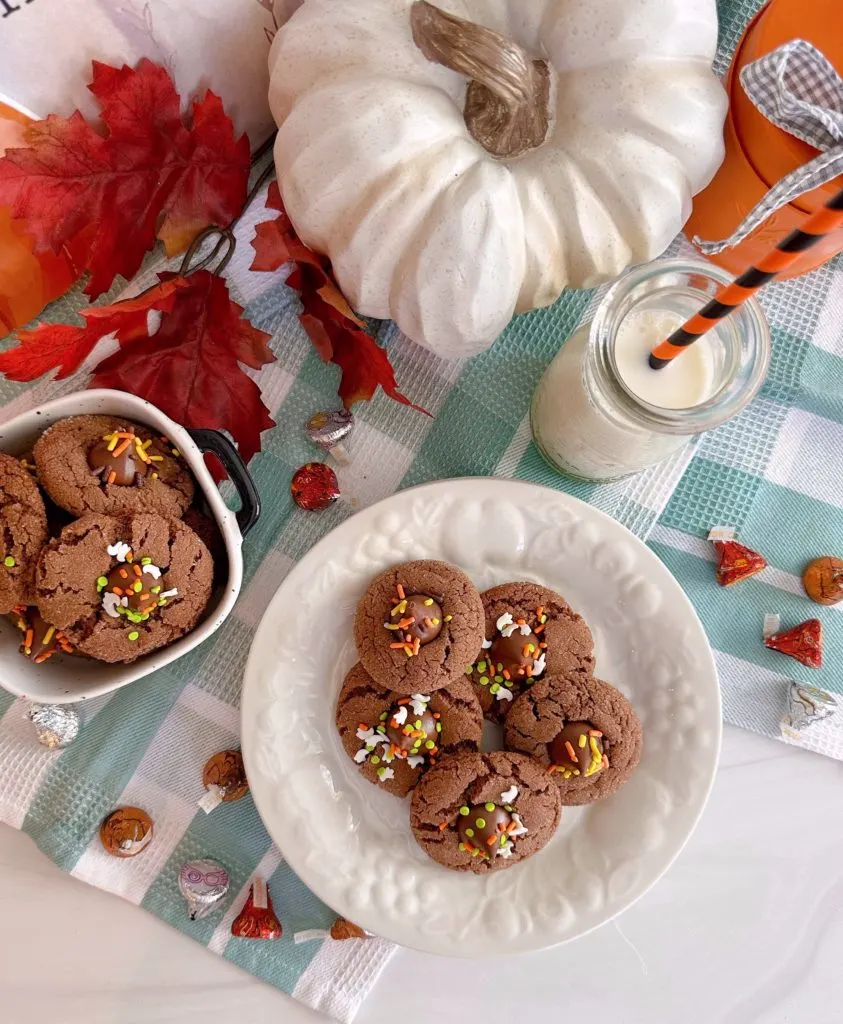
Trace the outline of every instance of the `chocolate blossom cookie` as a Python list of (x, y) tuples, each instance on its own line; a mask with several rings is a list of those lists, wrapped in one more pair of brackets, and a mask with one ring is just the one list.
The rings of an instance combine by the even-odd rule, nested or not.
[(582, 805), (607, 797), (626, 782), (639, 762), (642, 742), (641, 724), (631, 704), (614, 686), (596, 679), (575, 675), (549, 677), (535, 684), (514, 702), (506, 721), (504, 736), (507, 749), (520, 751), (537, 759), (558, 786), (563, 805)]
[(64, 637), (80, 652), (106, 662), (128, 662), (175, 641), (195, 626), (211, 595), (213, 569), (211, 556), (200, 538), (181, 521), (152, 514), (139, 514), (125, 517), (86, 516), (69, 525), (42, 550), (36, 571), (36, 600), (44, 620), (62, 630)]
[(500, 751), (488, 754), (476, 753), (444, 758), (424, 776), (413, 792), (411, 800), (410, 821), (413, 834), (425, 853), (444, 867), (454, 870), (482, 873), (504, 869), (528, 858), (543, 848), (555, 832), (562, 814), (558, 789), (548, 773), (532, 759), (517, 753)]
[(163, 515), (181, 517), (190, 504), (194, 493), (193, 479), (179, 452), (168, 440), (149, 429), (118, 418), (102, 415), (82, 415), (57, 422), (40, 437), (34, 446), (33, 455), (41, 484), (56, 504), (78, 516), (90, 513), (116, 515), (138, 512), (156, 512)]
[(39, 553), (48, 536), (45, 506), (39, 490), (31, 475), (18, 459), (0, 453), (0, 577), (0, 614), (7, 614), (17, 606), (31, 603), (34, 591), (34, 572)]
[(380, 685), (405, 696), (414, 693), (427, 693), (452, 683), (463, 676), (466, 666), (475, 658), (483, 640), (484, 616), (480, 595), (469, 579), (460, 569), (441, 561), (414, 561), (395, 566), (381, 573), (369, 586), (358, 607), (354, 629), (356, 645), (362, 665)]
[(486, 718), (503, 723), (515, 698), (544, 674), (576, 674), (591, 675), (594, 669), (593, 638), (588, 626), (560, 595), (549, 589), (530, 582), (514, 582), (492, 588), (481, 595), (485, 616), (485, 638), (482, 652), (468, 671)]
[(337, 702), (336, 723), (346, 752), (358, 766), (362, 776), (398, 797), (404, 797), (442, 756), (476, 750), (482, 734), (483, 718), (479, 704), (469, 683), (461, 681), (446, 689), (442, 688), (430, 694), (401, 695), (379, 686), (359, 663), (347, 674)]

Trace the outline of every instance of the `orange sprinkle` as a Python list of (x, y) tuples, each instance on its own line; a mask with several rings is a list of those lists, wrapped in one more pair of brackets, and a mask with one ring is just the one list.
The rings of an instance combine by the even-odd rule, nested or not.
[(525, 673), (527, 677), (532, 677), (533, 673), (533, 665), (529, 665), (525, 667)]
[(506, 831), (508, 834), (516, 830), (518, 824), (514, 821), (512, 821), (507, 825)]
[(607, 756), (604, 752), (602, 760), (603, 768), (605, 769), (609, 767), (609, 761)]
[(133, 567), (134, 572), (136, 576), (141, 577), (143, 573), (141, 566), (136, 563)]
[(516, 624), (519, 625), (526, 625), (526, 621), (524, 618), (520, 618), (516, 620)]
[(473, 853), (475, 849), (470, 843), (463, 841), (467, 852)]
[(504, 670), (502, 674), (506, 680), (511, 680), (511, 676), (508, 670)]
[(405, 726), (402, 730), (402, 734), (406, 736), (412, 736), (414, 730), (413, 730), (412, 726)]
[(444, 821), (440, 823), (438, 827), (440, 831), (444, 831), (447, 827), (448, 825), (448, 821)]
[(112, 454), (113, 457), (117, 457), (123, 454), (129, 446), (132, 441), (127, 437), (116, 447)]
[(39, 664), (47, 660), (54, 652), (51, 650), (45, 651), (38, 655), (34, 660), (35, 664)]
[(406, 633), (404, 636), (404, 639), (407, 644), (411, 644), (412, 642), (412, 637), (410, 633)]
[(416, 636), (413, 648), (413, 654), (418, 656), (420, 648), (420, 638)]
[(493, 846), (498, 840), (497, 835), (491, 835), (486, 841), (487, 846)]
[(399, 629), (406, 629), (410, 626), (415, 622), (415, 618), (413, 616), (409, 616), (402, 619), (398, 622)]
[(400, 705), (405, 705), (410, 703), (410, 698), (406, 697), (405, 698), (401, 698), (397, 700), (397, 704)]
[(533, 648), (532, 644), (527, 643), (523, 646), (522, 651), (522, 657), (526, 658), (529, 657), (532, 652)]
[(546, 628), (544, 624), (536, 626), (533, 631), (537, 636), (544, 632), (545, 628)]
[(542, 641), (539, 645), (540, 649), (547, 649), (547, 645), (548, 646), (546, 642)]
[(398, 642), (390, 644), (390, 649), (404, 649), (407, 645), (403, 642)]
[(546, 769), (547, 773), (551, 773), (557, 770), (557, 766), (552, 764)]
[(26, 632), (24, 640), (24, 647), (31, 648), (34, 637), (33, 629), (29, 628)]
[(118, 596), (122, 596), (124, 591), (120, 588), (116, 586), (115, 586), (113, 587), (112, 588), (112, 592)]
[(588, 734), (590, 736), (598, 737), (598, 738), (603, 736), (603, 733), (601, 731), (594, 729), (589, 729)]
[(133, 439), (136, 435), (132, 432), (122, 432), (118, 431), (112, 436), (116, 436), (119, 439)]
[(433, 624), (431, 619), (428, 617), (423, 618), (423, 623), (426, 628), (432, 628)]
[(365, 730), (369, 728), (367, 724), (365, 723), (358, 723), (358, 727), (361, 729)]
[(112, 470), (109, 474), (107, 481), (108, 484), (113, 484), (116, 479), (116, 471)]
[(536, 609), (536, 615), (539, 620), (540, 620), (544, 612), (544, 607), (539, 605)]
[(432, 712), (432, 716), (434, 720), (438, 720), (441, 718), (441, 714), (437, 712)]
[(401, 584), (397, 584), (396, 588), (399, 599), (404, 600), (406, 596), (403, 586)]
[(577, 756), (573, 747), (570, 741), (565, 741), (565, 747), (572, 762), (576, 765), (578, 762)]

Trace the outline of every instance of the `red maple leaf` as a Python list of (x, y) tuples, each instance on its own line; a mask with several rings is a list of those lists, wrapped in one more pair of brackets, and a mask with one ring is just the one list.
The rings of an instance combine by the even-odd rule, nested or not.
[(92, 273), (85, 292), (93, 297), (109, 287), (117, 274), (131, 278), (158, 237), (171, 255), (184, 248), (208, 224), (227, 225), (240, 211), (245, 201), (250, 161), (249, 143), (245, 135), (238, 139), (218, 97), (211, 92), (193, 106), (191, 127), (182, 119), (179, 97), (166, 69), (145, 59), (135, 68), (113, 68), (94, 61), (91, 89), (101, 104), (104, 134), (94, 130), (77, 110), (68, 119), (51, 115), (24, 128), (26, 148), (10, 149), (0, 160), (0, 205), (11, 207), (12, 216), (24, 221), (38, 252), (59, 252), (88, 228), (85, 269)]
[(363, 322), (354, 314), (332, 276), (328, 261), (308, 248), (297, 235), (284, 208), (277, 182), (271, 182), (265, 207), (279, 212), (276, 218), (258, 224), (253, 242), (255, 256), (251, 270), (273, 271), (290, 262), (294, 267), (286, 282), (299, 292), (304, 309), (299, 318), (322, 360), (339, 366), (342, 372), (339, 394), (346, 409), (358, 401), (371, 399), (379, 386), (391, 398), (426, 414), (426, 410), (411, 402), (398, 388), (393, 368), (386, 353), (363, 327)]
[(243, 371), (241, 364), (256, 370), (275, 358), (267, 343), (270, 336), (242, 318), (243, 308), (231, 300), (225, 280), (205, 270), (198, 270), (185, 280), (162, 274), (163, 284), (176, 280), (185, 281), (171, 310), (163, 314), (159, 329), (151, 336), (145, 335), (123, 346), (97, 366), (91, 386), (125, 390), (149, 401), (186, 427), (226, 428), (235, 439), (246, 462), (260, 449), (260, 433), (275, 425), (262, 402), (259, 386)]
[(148, 335), (148, 312), (156, 310), (162, 313), (172, 311), (177, 291), (187, 286), (187, 280), (177, 277), (162, 282), (133, 299), (83, 310), (81, 315), (85, 322), (84, 326), (44, 324), (31, 329), (18, 331), (18, 345), (0, 354), (0, 371), (10, 380), (29, 382), (58, 367), (55, 379), (63, 379), (76, 371), (101, 339), (110, 334), (122, 345)]

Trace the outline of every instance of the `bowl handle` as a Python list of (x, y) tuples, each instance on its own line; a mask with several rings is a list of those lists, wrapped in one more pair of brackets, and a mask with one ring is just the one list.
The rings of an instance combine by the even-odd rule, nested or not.
[(234, 444), (220, 431), (212, 429), (195, 429), (188, 428), (187, 432), (201, 451), (213, 453), (223, 465), (237, 490), (242, 506), (236, 514), (236, 518), (241, 536), (245, 536), (258, 520), (261, 510), (260, 497), (253, 479)]

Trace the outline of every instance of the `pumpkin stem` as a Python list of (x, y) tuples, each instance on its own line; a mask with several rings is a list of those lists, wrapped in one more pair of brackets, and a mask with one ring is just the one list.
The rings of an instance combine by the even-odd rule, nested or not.
[(490, 153), (499, 157), (513, 157), (539, 146), (545, 141), (550, 127), (551, 73), (547, 61), (532, 59), (523, 48), (513, 41), (492, 30), (448, 13), (424, 0), (418, 0), (411, 6), (411, 24), (414, 41), (425, 57), (471, 79), (466, 94), (464, 117), (470, 133)]

